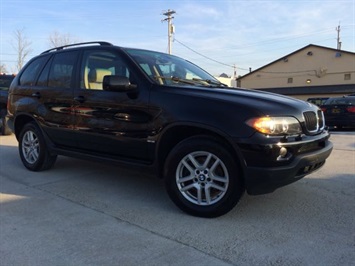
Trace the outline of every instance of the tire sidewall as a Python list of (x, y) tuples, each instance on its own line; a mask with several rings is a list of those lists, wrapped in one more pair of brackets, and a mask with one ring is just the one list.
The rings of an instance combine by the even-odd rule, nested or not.
[[(175, 204), (184, 211), (192, 215), (203, 217), (216, 217), (224, 214), (231, 210), (237, 203), (241, 197), (244, 191), (240, 169), (228, 151), (219, 143), (210, 138), (204, 137), (196, 138), (198, 137), (194, 137), (181, 142), (172, 150), (167, 158), (165, 166), (165, 182), (167, 193)], [(176, 173), (178, 165), (185, 156), (196, 151), (205, 151), (213, 154), (222, 160), (227, 169), (229, 177), (229, 182), (227, 191), (223, 197), (217, 202), (208, 206), (199, 206), (187, 200), (178, 189), (176, 182)]]
[[(21, 159), (23, 163), (26, 168), (32, 171), (36, 171), (41, 170), (42, 166), (43, 166), (46, 154), (46, 147), (44, 139), (42, 134), (38, 128), (34, 123), (29, 123), (24, 126), (24, 127), (21, 132), (19, 138), (19, 152)], [(37, 137), (39, 144), (39, 154), (38, 158), (35, 163), (30, 163), (26, 160), (22, 150), (24, 136), (27, 132), (31, 132)]]

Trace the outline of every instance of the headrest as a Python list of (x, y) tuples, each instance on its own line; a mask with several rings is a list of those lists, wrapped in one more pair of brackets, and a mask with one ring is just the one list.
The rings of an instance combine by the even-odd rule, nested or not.
[(89, 82), (98, 82), (102, 83), (104, 76), (112, 74), (110, 70), (104, 69), (91, 69), (88, 76)]

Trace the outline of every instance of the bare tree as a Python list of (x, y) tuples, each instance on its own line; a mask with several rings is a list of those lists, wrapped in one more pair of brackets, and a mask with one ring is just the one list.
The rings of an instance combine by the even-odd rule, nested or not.
[(0, 64), (0, 73), (6, 73), (7, 71), (6, 66), (4, 64)]
[(16, 66), (18, 72), (23, 66), (26, 58), (32, 50), (31, 48), (30, 50), (31, 43), (27, 38), (24, 33), (24, 29), (18, 30), (20, 29), (16, 30), (14, 34), (15, 36), (15, 42), (13, 45), (13, 46), (17, 53), (18, 58), (17, 59), (17, 64)]
[(75, 42), (70, 35), (71, 34), (63, 34), (56, 31), (54, 31), (49, 37), (49, 43), (52, 48), (71, 44), (75, 43)]

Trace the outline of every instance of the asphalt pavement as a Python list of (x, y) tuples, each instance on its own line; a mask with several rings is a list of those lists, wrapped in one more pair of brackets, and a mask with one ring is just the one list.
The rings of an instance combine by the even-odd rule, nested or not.
[(162, 181), (141, 172), (112, 165), (60, 156), (52, 169), (41, 172), (30, 172), (23, 167), (18, 154), (17, 142), (14, 136), (0, 136), (0, 265), (156, 265), (355, 265), (355, 131), (344, 132), (336, 131), (332, 135), (334, 150), (323, 168), (297, 182), (266, 195), (254, 196), (245, 195), (234, 209), (224, 216), (212, 219), (192, 217), (180, 211), (168, 198)]

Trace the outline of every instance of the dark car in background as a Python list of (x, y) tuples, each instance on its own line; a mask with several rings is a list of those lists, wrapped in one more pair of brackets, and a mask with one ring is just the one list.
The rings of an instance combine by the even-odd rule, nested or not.
[(318, 106), (320, 106), (324, 104), (329, 98), (330, 97), (311, 97), (313, 98), (308, 98), (307, 101), (308, 102), (312, 103)]
[(329, 98), (321, 107), (325, 117), (326, 125), (339, 128), (348, 127), (355, 127), (355, 96), (345, 96), (339, 97)]
[(7, 135), (11, 134), (11, 130), (8, 127), (5, 121), (5, 117), (7, 112), (7, 105), (8, 91), (11, 83), (15, 76), (16, 75), (10, 75), (1, 73), (0, 76), (0, 133), (3, 135)]

